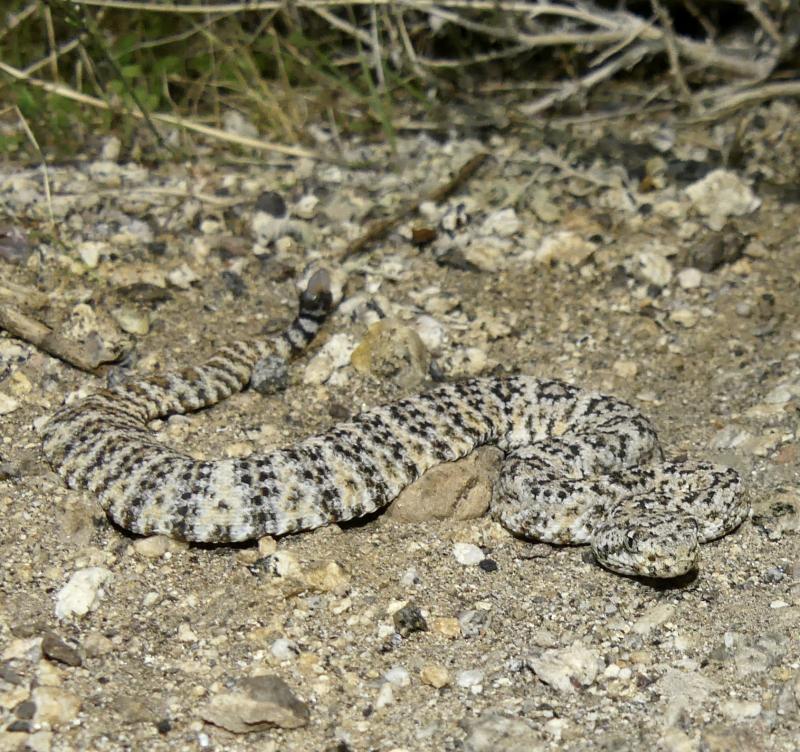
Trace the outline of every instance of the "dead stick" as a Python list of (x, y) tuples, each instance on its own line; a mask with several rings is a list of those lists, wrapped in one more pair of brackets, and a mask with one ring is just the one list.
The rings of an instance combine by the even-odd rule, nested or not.
[(371, 243), (383, 237), (394, 227), (411, 214), (417, 211), (423, 202), (428, 201), (438, 203), (446, 198), (465, 183), (473, 175), (489, 156), (487, 152), (482, 152), (469, 159), (449, 181), (441, 185), (427, 195), (408, 203), (391, 216), (371, 223), (363, 234), (348, 245), (340, 259), (344, 261), (360, 253)]
[(64, 338), (39, 321), (26, 315), (17, 309), (9, 306), (0, 306), (0, 328), (4, 329), (13, 336), (23, 340), (81, 370), (91, 373), (95, 373), (102, 360), (91, 356), (77, 343)]

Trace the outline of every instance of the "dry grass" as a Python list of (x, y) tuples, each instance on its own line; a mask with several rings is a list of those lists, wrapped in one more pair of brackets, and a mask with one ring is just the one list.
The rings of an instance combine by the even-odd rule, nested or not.
[[(558, 115), (593, 118), (655, 107), (677, 109), (688, 118), (712, 120), (769, 98), (800, 95), (796, 53), (800, 15), (797, 3), (768, 0), (610, 2), (497, 0), (317, 0), (229, 2), (129, 0), (12, 0), (0, 33), (0, 96), (15, 103), (43, 147), (82, 143), (93, 134), (122, 129), (133, 136), (133, 122), (146, 124), (150, 140), (166, 149), (181, 150), (174, 130), (266, 152), (334, 159), (337, 138), (345, 132), (374, 132), (391, 140), (397, 129), (503, 124), (486, 104), (487, 96), (504, 103), (499, 110), (521, 121)], [(31, 134), (19, 133), (19, 117), (0, 124), (0, 146), (9, 151), (31, 143)], [(313, 144), (311, 124), (326, 124), (327, 142)], [(607, 84), (622, 79), (627, 85), (612, 90)], [(238, 127), (230, 113), (241, 114)]]

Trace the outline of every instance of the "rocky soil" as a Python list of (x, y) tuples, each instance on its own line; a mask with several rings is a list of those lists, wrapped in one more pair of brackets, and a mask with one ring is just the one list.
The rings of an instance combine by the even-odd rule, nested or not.
[[(24, 309), (100, 361), (117, 358), (92, 376), (21, 340), (0, 333), (0, 539), (3, 551), (0, 608), (0, 750), (468, 750), (794, 750), (800, 737), (800, 548), (800, 246), (797, 239), (798, 108), (775, 102), (740, 122), (684, 127), (669, 119), (562, 124), (486, 140), (403, 135), (392, 153), (386, 145), (347, 143), (344, 158), (374, 165), (355, 169), (310, 160), (225, 158), (200, 146), (192, 164), (131, 164), (113, 138), (84, 160), (49, 167), (49, 196), (39, 167), (7, 164), (0, 168), (0, 306)], [(754, 513), (737, 532), (704, 547), (697, 574), (661, 585), (615, 575), (598, 567), (585, 550), (518, 541), (485, 514), (498, 453), (490, 449), (419, 481), (389, 512), (354, 524), (240, 546), (189, 546), (161, 538), (137, 539), (111, 526), (91, 495), (68, 490), (42, 460), (37, 430), (61, 403), (133, 374), (196, 363), (228, 339), (279, 329), (292, 317), (298, 275), (313, 260), (347, 274), (347, 296), (310, 351), (289, 370), (287, 390), (267, 396), (252, 389), (202, 413), (155, 423), (158, 436), (201, 457), (238, 456), (292, 441), (377, 403), (421, 390), (436, 380), (510, 371), (560, 378), (628, 398), (654, 419), (668, 455), (702, 457), (735, 466), (746, 479)], [(367, 252), (342, 263), (341, 254), (365, 223), (432, 189), (483, 148), (492, 156), (479, 173), (443, 204), (430, 204)]]

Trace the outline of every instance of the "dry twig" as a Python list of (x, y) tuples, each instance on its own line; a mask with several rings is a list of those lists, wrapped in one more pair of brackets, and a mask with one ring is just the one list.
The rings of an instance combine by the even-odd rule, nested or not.
[(81, 344), (63, 337), (38, 320), (27, 315), (15, 308), (8, 306), (0, 306), (0, 328), (4, 329), (13, 336), (23, 340), (81, 370), (91, 373), (96, 373), (97, 368), (104, 362), (98, 355), (92, 355)]
[(418, 210), (422, 203), (427, 201), (438, 203), (442, 201), (468, 181), (488, 158), (488, 153), (482, 152), (469, 159), (450, 180), (444, 183), (428, 194), (412, 201), (402, 207), (389, 217), (372, 222), (364, 233), (358, 238), (349, 244), (340, 258), (341, 262), (363, 252), (367, 246), (383, 237), (407, 217)]

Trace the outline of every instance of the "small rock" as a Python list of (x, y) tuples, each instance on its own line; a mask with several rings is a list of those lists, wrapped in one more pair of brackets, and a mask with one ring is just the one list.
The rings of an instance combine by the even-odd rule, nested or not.
[(81, 259), (87, 268), (94, 269), (99, 265), (101, 255), (108, 255), (111, 249), (107, 243), (95, 241), (86, 241), (79, 244), (77, 251)]
[(20, 405), (19, 401), (9, 395), (0, 392), (0, 415), (6, 415), (11, 413), (18, 409)]
[(188, 547), (187, 543), (173, 539), (163, 535), (155, 535), (144, 538), (136, 539), (133, 544), (133, 548), (137, 554), (145, 558), (157, 559), (162, 557), (168, 552), (172, 553), (184, 550)]
[(166, 278), (169, 283), (180, 289), (187, 290), (196, 282), (200, 279), (199, 275), (191, 269), (188, 265), (185, 263), (167, 273)]
[(252, 371), (250, 386), (256, 391), (263, 395), (271, 395), (285, 390), (288, 385), (289, 377), (289, 369), (286, 359), (278, 355), (271, 355), (258, 361)]
[(406, 687), (410, 685), (411, 681), (409, 673), (404, 667), (396, 666), (391, 668), (384, 673), (384, 679), (395, 687)]
[(540, 679), (561, 692), (574, 692), (577, 687), (588, 687), (594, 682), (602, 666), (602, 657), (597, 650), (587, 648), (577, 642), (568, 648), (544, 650), (538, 657), (530, 659), (530, 666)]
[(702, 282), (702, 272), (698, 269), (691, 267), (680, 270), (677, 275), (677, 280), (680, 287), (687, 290), (691, 289), (695, 289), (701, 286)]
[(445, 667), (438, 664), (425, 664), (420, 671), (420, 679), (422, 683), (433, 687), (437, 689), (440, 689), (451, 684), (452, 680), (449, 673)]
[(502, 238), (512, 236), (520, 230), (521, 223), (514, 209), (512, 208), (505, 208), (488, 215), (482, 224), (480, 232), (483, 235), (494, 235)]
[(662, 624), (672, 618), (675, 612), (675, 606), (667, 603), (661, 603), (651, 608), (634, 623), (631, 628), (635, 634), (643, 635), (647, 635), (656, 627)]
[(394, 693), (392, 685), (387, 682), (382, 684), (380, 688), (374, 705), (376, 710), (379, 710), (390, 705), (394, 702)]
[(473, 544), (460, 542), (453, 544), (453, 555), (459, 563), (465, 566), (477, 566), (485, 557), (484, 552), (477, 546)]
[(319, 198), (312, 194), (308, 194), (301, 197), (297, 202), (294, 207), (293, 213), (297, 216), (303, 219), (309, 219), (313, 218), (316, 212), (316, 208), (319, 203)]
[(147, 313), (134, 306), (122, 306), (112, 310), (111, 314), (113, 318), (122, 330), (127, 333), (143, 336), (149, 332), (150, 324), (150, 319)]
[(304, 574), (304, 579), (311, 588), (319, 592), (332, 592), (339, 595), (346, 593), (350, 587), (350, 577), (343, 567), (334, 561), (320, 562), (308, 570)]
[(451, 617), (438, 617), (432, 620), (431, 625), (431, 630), (451, 639), (457, 638), (461, 636), (461, 625), (458, 619)]
[(332, 336), (309, 361), (304, 372), (303, 380), (305, 384), (321, 384), (327, 382), (337, 370), (343, 368), (349, 364), (355, 347), (355, 343), (350, 335), (343, 333), (337, 333)]
[(295, 642), (286, 638), (279, 638), (274, 640), (270, 648), (270, 651), (273, 656), (279, 660), (284, 661), (295, 658), (299, 654), (299, 649)]
[(395, 320), (384, 319), (370, 326), (365, 336), (352, 353), (351, 363), (358, 372), (382, 379), (392, 379), (402, 387), (411, 388), (419, 385), (427, 376), (430, 363), (430, 355), (415, 330)]
[(114, 646), (111, 640), (104, 635), (98, 632), (90, 632), (83, 641), (83, 649), (85, 654), (90, 657), (99, 657), (108, 654), (113, 650)]
[(728, 700), (720, 703), (720, 711), (731, 720), (736, 721), (742, 721), (758, 717), (762, 710), (762, 705), (758, 702), (754, 701)]
[(277, 676), (266, 675), (243, 679), (239, 682), (236, 691), (217, 694), (201, 711), (201, 715), (204, 720), (234, 733), (245, 733), (264, 730), (276, 726), (283, 728), (296, 728), (308, 725), (310, 714), (308, 706), (296, 697), (287, 684)]
[(464, 743), (464, 752), (540, 752), (546, 748), (544, 741), (533, 724), (528, 720), (498, 713), (494, 711), (486, 711), (476, 719), (463, 719), (459, 725), (468, 733)]
[(420, 522), (435, 519), (451, 519), (462, 520), (479, 518), (485, 514), (491, 500), (493, 484), (498, 474), (503, 452), (495, 447), (481, 447), (463, 459), (433, 467), (411, 485), (406, 487), (388, 508), (387, 513), (391, 518), (403, 522)]
[(471, 688), (479, 685), (483, 682), (484, 676), (484, 672), (479, 669), (470, 669), (466, 670), (462, 670), (456, 674), (456, 685), (463, 688)]
[(420, 315), (416, 321), (415, 328), (423, 343), (429, 352), (436, 354), (440, 352), (444, 344), (446, 337), (446, 333), (445, 329), (434, 317), (427, 315)]
[(479, 347), (461, 347), (452, 352), (445, 360), (444, 365), (445, 370), (452, 379), (465, 378), (471, 376), (477, 376), (484, 372), (489, 366), (489, 359), (484, 351)]
[(725, 227), (721, 231), (707, 234), (689, 249), (685, 259), (686, 263), (706, 273), (711, 272), (724, 264), (731, 264), (741, 259), (747, 244), (747, 237), (734, 228)]
[(278, 193), (274, 191), (265, 191), (258, 196), (254, 207), (255, 211), (266, 213), (275, 218), (281, 218), (287, 216), (287, 206), (282, 196)]
[(43, 655), (49, 660), (58, 662), (73, 667), (78, 667), (83, 663), (77, 650), (67, 644), (53, 632), (48, 632), (43, 636), (41, 647)]
[(614, 373), (618, 376), (624, 379), (632, 379), (638, 374), (638, 366), (635, 362), (623, 359), (618, 359), (612, 366)]
[(102, 567), (90, 567), (76, 571), (67, 583), (57, 592), (56, 599), (55, 614), (58, 619), (65, 619), (74, 616), (82, 616), (96, 608), (103, 594), (102, 586), (113, 578), (112, 571)]
[(36, 723), (47, 723), (53, 726), (60, 726), (68, 724), (76, 718), (81, 708), (81, 699), (73, 693), (57, 687), (39, 686), (32, 691), (32, 699), (36, 707), (35, 713), (33, 718)]
[(428, 627), (427, 623), (419, 607), (413, 604), (407, 604), (393, 614), (393, 619), (396, 631), (403, 637), (408, 637), (411, 633), (416, 632), (427, 631)]
[(576, 233), (569, 231), (559, 231), (543, 238), (534, 254), (535, 261), (542, 263), (561, 262), (571, 267), (580, 266), (588, 260), (596, 250), (597, 245), (584, 239)]
[(699, 319), (699, 315), (690, 309), (685, 308), (681, 308), (671, 312), (669, 319), (685, 328), (691, 328), (695, 326)]
[(672, 265), (669, 260), (659, 253), (654, 251), (644, 251), (637, 254), (634, 260), (634, 264), (633, 273), (639, 278), (648, 283), (655, 285), (660, 288), (666, 287), (669, 283), (672, 277), (673, 272)]
[(705, 177), (686, 187), (686, 193), (697, 211), (708, 218), (707, 222), (712, 229), (718, 230), (723, 227), (728, 217), (744, 215), (756, 210), (762, 204), (746, 183), (734, 172), (722, 169), (716, 169), (709, 173)]

